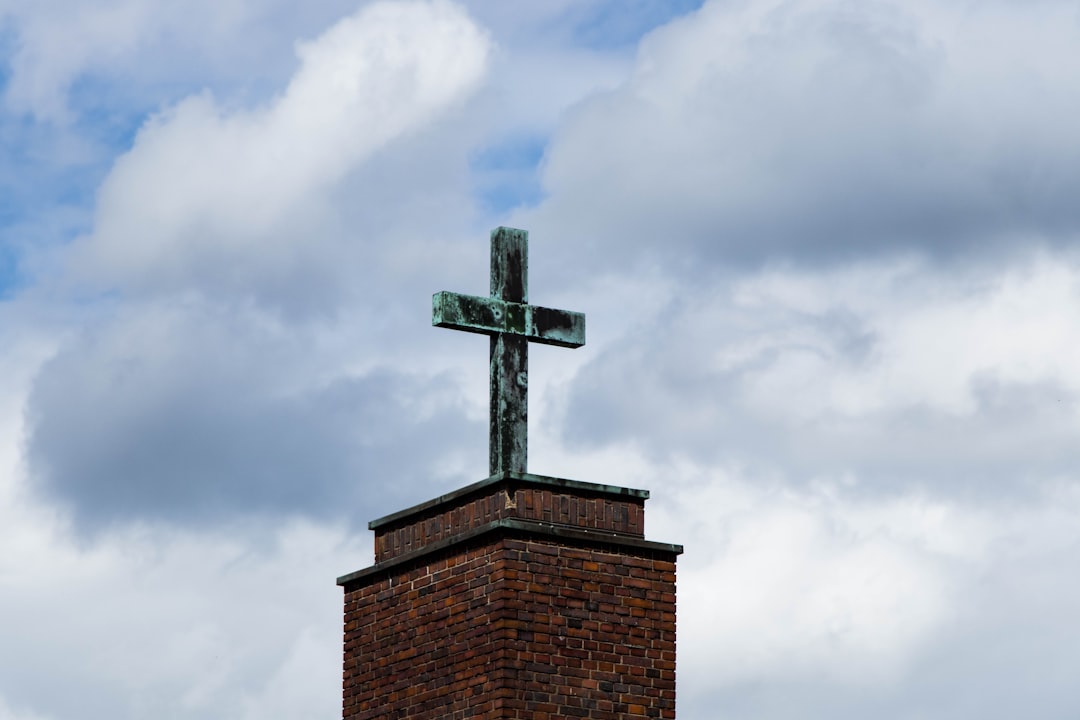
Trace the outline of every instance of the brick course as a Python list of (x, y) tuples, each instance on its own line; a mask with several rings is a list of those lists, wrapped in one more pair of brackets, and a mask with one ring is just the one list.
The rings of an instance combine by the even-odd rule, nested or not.
[[(344, 718), (350, 720), (426, 718), (445, 720), (551, 720), (576, 717), (591, 720), (675, 717), (675, 560), (682, 547), (643, 540), (643, 513), (632, 518), (634, 506), (642, 511), (646, 493), (547, 479), (528, 476), (485, 483), (372, 523), (379, 537), (414, 538), (411, 544), (387, 542), (374, 566), (339, 579), (345, 590)], [(563, 505), (578, 512), (556, 513)]]
[(648, 492), (530, 475), (504, 473), (445, 496), (372, 522), (368, 526), (375, 531), (375, 560), (381, 562), (500, 519), (516, 518), (572, 527), (600, 530), (636, 537), (644, 537), (644, 503)]

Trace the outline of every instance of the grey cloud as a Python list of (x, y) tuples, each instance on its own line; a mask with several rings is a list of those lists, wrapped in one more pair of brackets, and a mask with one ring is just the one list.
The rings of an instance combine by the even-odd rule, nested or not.
[(1071, 389), (1049, 381), (1033, 383), (1005, 382), (992, 376), (976, 377), (972, 383), (977, 406), (969, 413), (950, 414), (921, 406), (816, 428), (795, 429), (790, 438), (794, 465), (834, 469), (843, 462), (861, 475), (895, 487), (921, 487), (932, 492), (959, 493), (972, 497), (994, 497), (1011, 502), (1036, 490), (1042, 481), (1072, 475), (1080, 464), (1080, 450), (1076, 446), (1071, 422), (1080, 407), (1080, 396)]
[[(381, 368), (361, 374), (331, 373), (332, 380), (315, 386), (297, 381), (311, 371), (299, 362), (309, 338), (266, 338), (237, 320), (221, 321), (208, 312), (180, 319), (151, 316), (88, 332), (59, 352), (38, 374), (28, 408), (27, 461), (38, 490), (70, 508), (77, 527), (84, 533), (135, 520), (161, 520), (176, 524), (218, 523), (238, 517), (297, 514), (365, 520), (417, 500), (416, 487), (446, 479), (439, 460), (474, 445), (476, 458), (483, 458), (483, 429), (466, 418), (452, 382)], [(139, 322), (160, 323), (163, 327), (148, 332)]]
[(579, 105), (549, 146), (543, 178), (550, 200), (524, 218), (538, 229), (559, 228), (577, 246), (607, 250), (610, 263), (651, 261), (680, 272), (733, 264), (743, 266), (784, 259), (807, 263), (830, 263), (885, 253), (917, 251), (944, 258), (1007, 254), (1019, 244), (1068, 245), (1080, 238), (1080, 130), (1060, 120), (1080, 111), (1072, 79), (1080, 68), (1080, 29), (1046, 12), (989, 4), (969, 9), (962, 19), (932, 3), (845, 3), (783, 4), (761, 13), (758, 5), (714, 2), (692, 17), (657, 31), (642, 44), (635, 77), (622, 88)]

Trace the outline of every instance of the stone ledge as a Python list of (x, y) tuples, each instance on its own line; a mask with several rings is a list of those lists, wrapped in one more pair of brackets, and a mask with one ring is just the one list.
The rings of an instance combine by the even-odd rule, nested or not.
[[(588, 545), (601, 545), (633, 551), (656, 552), (676, 556), (683, 553), (683, 545), (657, 542), (617, 533), (585, 529), (542, 522), (508, 518), (504, 518), (478, 527), (473, 528), (452, 537), (433, 542), (418, 550), (396, 556), (388, 560), (337, 578), (337, 585), (342, 586), (361, 580), (378, 576), (423, 557), (492, 533), (519, 533), (530, 536), (560, 539)], [(468, 490), (475, 486), (469, 486), (461, 491)]]

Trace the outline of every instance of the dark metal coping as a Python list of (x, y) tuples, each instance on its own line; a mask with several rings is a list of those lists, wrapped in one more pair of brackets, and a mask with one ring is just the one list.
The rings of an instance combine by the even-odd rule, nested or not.
[(592, 495), (604, 495), (621, 498), (629, 498), (645, 500), (649, 498), (649, 490), (628, 488), (525, 473), (503, 472), (433, 499), (371, 521), (367, 524), (370, 530), (394, 523), (410, 516), (434, 509), (440, 506), (450, 504), (504, 482), (510, 482), (518, 484), (575, 490)]
[(493, 532), (518, 532), (530, 535), (550, 537), (593, 545), (605, 545), (636, 550), (640, 550), (678, 555), (683, 553), (683, 545), (656, 542), (609, 531), (590, 530), (538, 521), (504, 518), (466, 531), (454, 536), (433, 542), (419, 549), (397, 556), (385, 561), (338, 578), (337, 585), (341, 586), (390, 571), (401, 565), (412, 562), (422, 557)]

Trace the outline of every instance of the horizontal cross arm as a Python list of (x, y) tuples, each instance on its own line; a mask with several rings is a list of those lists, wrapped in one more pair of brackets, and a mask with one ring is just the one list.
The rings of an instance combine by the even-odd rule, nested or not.
[(483, 334), (504, 333), (525, 336), (529, 341), (572, 348), (580, 347), (585, 344), (585, 315), (580, 313), (505, 301), (495, 298), (466, 295), (443, 291), (433, 295), (433, 325)]

